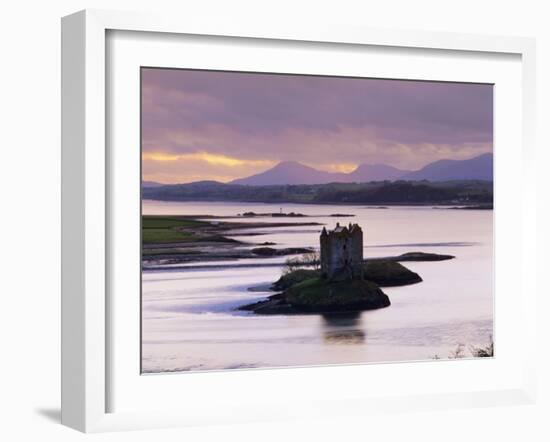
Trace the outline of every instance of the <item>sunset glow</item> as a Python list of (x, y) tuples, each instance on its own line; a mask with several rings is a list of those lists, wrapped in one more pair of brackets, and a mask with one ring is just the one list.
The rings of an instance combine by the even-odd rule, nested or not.
[(188, 160), (195, 161), (193, 160), (203, 161), (212, 165), (218, 165), (230, 167), (245, 166), (264, 167), (268, 167), (276, 163), (272, 161), (264, 160), (250, 160), (240, 159), (218, 154), (213, 154), (206, 152), (197, 152), (185, 154), (168, 154), (160, 152), (145, 152), (142, 156), (143, 161), (172, 162), (170, 161)]

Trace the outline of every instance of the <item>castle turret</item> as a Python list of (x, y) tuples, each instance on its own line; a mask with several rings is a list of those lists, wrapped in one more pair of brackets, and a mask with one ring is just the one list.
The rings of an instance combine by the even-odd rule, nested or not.
[(363, 257), (363, 233), (361, 227), (357, 224), (350, 224), (343, 227), (337, 222), (335, 230), (327, 231), (324, 227), (320, 237), (321, 257), (320, 255), (322, 276), (331, 279), (353, 279), (362, 277)]

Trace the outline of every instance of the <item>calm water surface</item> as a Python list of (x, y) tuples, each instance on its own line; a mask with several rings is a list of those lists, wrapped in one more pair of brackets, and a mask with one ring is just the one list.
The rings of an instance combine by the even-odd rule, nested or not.
[[(393, 303), (390, 307), (346, 317), (324, 317), (320, 315), (261, 316), (235, 311), (235, 307), (262, 299), (274, 293), (265, 288), (280, 277), (285, 258), (270, 258), (253, 262), (281, 264), (273, 267), (219, 269), (213, 264), (212, 269), (169, 270), (144, 272), (142, 303), (142, 368), (144, 372), (155, 372), (375, 362), (423, 360), (438, 356), (444, 358), (460, 343), (468, 345), (487, 345), (493, 330), (493, 262), (492, 211), (438, 209), (430, 207), (392, 207), (384, 209), (361, 206), (336, 206), (284, 204), (282, 210), (314, 215), (310, 218), (282, 219), (293, 222), (321, 222), (332, 228), (336, 222), (361, 224), (364, 232), (364, 257), (389, 256), (414, 251), (454, 254), (455, 260), (436, 262), (406, 262), (406, 266), (421, 275), (424, 281), (411, 286), (383, 289)], [(282, 205), (265, 204), (143, 201), (143, 214), (172, 214), (234, 216), (245, 211), (278, 212)], [(320, 226), (261, 229), (259, 236), (240, 237), (238, 231), (233, 232), (238, 239), (258, 243), (266, 241), (278, 243), (276, 247), (307, 246), (318, 248)], [(326, 217), (334, 213), (355, 214), (353, 218)], [(269, 218), (241, 219), (245, 222), (271, 221)]]

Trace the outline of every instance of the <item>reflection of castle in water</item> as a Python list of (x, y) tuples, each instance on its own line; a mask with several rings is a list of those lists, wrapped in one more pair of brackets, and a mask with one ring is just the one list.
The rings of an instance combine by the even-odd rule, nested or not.
[(366, 335), (361, 324), (361, 312), (351, 312), (349, 313), (326, 314), (322, 315), (324, 332), (324, 342), (330, 344), (360, 344), (364, 343), (366, 339)]

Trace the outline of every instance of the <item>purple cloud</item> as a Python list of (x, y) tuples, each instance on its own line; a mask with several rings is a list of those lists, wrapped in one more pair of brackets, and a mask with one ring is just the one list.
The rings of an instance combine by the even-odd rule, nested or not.
[(326, 163), (337, 162), (343, 163), (378, 162), (413, 168), (441, 158), (459, 158), (492, 150), (493, 130), (493, 85), (418, 81), (330, 77), (142, 68), (142, 145), (145, 152), (190, 153), (200, 151), (229, 155), (244, 159), (295, 160), (312, 163), (322, 154)]

